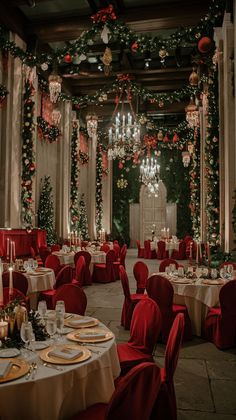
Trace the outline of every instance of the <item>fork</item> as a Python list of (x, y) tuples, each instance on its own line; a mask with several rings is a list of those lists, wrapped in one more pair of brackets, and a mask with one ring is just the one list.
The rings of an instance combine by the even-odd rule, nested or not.
[(34, 380), (35, 379), (38, 367), (37, 363), (35, 361), (33, 364), (32, 362), (32, 367), (33, 369), (31, 379)]
[(45, 363), (44, 361), (43, 366), (50, 368), (55, 369), (59, 371), (63, 371), (64, 369), (61, 367), (56, 365), (50, 364), (46, 362)]
[(33, 364), (30, 364), (29, 370), (26, 376), (25, 375), (25, 380), (29, 380), (31, 375), (32, 375), (33, 371)]

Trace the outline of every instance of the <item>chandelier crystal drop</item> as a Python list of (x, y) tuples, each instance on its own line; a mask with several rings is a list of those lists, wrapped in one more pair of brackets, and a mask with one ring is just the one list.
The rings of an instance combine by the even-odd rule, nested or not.
[(55, 108), (52, 112), (52, 121), (54, 125), (58, 126), (60, 124), (61, 118), (61, 114), (60, 110), (56, 108), (56, 110)]
[(98, 116), (96, 114), (86, 115), (87, 129), (87, 131), (90, 138), (92, 138), (96, 135), (97, 131), (98, 123)]
[(193, 129), (197, 127), (199, 127), (200, 123), (199, 118), (199, 113), (198, 109), (196, 105), (193, 97), (191, 97), (189, 105), (185, 108), (186, 116), (186, 120), (188, 124), (189, 127)]
[(155, 197), (158, 197), (159, 190), (159, 186), (160, 178), (159, 180), (160, 169), (160, 165), (158, 164), (156, 159), (147, 157), (146, 160), (143, 160), (141, 165), (140, 166), (140, 181), (145, 185), (146, 185), (150, 194), (154, 194)]
[(61, 94), (61, 90), (62, 78), (58, 75), (54, 73), (52, 73), (49, 77), (48, 82), (49, 80), (49, 86), (50, 100), (52, 103), (56, 103), (58, 99), (60, 94)]

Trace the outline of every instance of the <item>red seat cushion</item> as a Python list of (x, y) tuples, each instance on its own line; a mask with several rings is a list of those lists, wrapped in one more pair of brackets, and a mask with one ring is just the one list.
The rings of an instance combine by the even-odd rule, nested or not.
[(180, 312), (187, 312), (187, 307), (183, 305), (173, 304), (173, 312), (177, 313)]
[(209, 315), (213, 315), (217, 316), (221, 314), (221, 310), (220, 306), (219, 308), (217, 308), (213, 307), (215, 308), (210, 308), (208, 312), (208, 317)]
[(100, 269), (105, 269), (106, 268), (106, 264), (102, 263), (98, 264), (95, 264), (96, 270), (97, 268)]

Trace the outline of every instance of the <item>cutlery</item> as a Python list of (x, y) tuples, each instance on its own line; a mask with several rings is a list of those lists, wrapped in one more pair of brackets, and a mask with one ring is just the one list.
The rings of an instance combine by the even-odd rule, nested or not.
[(25, 380), (29, 380), (33, 372), (33, 364), (30, 364), (30, 367), (28, 372), (26, 376), (25, 375)]
[(55, 365), (44, 362), (43, 365), (43, 366), (54, 369), (59, 371), (63, 371), (64, 369), (62, 367)]
[(33, 370), (32, 373), (32, 380), (34, 380), (35, 379), (38, 367), (37, 363), (33, 362), (35, 363), (32, 363)]

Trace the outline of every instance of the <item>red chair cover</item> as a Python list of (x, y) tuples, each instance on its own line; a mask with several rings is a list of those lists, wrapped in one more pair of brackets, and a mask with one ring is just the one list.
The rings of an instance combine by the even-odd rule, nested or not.
[[(29, 310), (29, 302), (27, 299), (27, 298), (20, 290), (13, 288), (12, 291), (11, 297), (11, 301), (16, 300), (14, 299), (19, 299), (24, 303)], [(7, 305), (10, 301), (10, 295), (9, 297), (10, 288), (8, 287), (3, 287), (3, 301), (4, 305)]]
[(121, 320), (121, 324), (125, 329), (129, 329), (134, 308), (137, 303), (142, 299), (146, 299), (148, 295), (140, 294), (130, 294), (129, 282), (128, 279), (127, 274), (123, 266), (121, 264), (120, 267), (120, 277), (124, 294), (124, 301), (122, 311)]
[(144, 262), (140, 261), (139, 261), (137, 262), (136, 262), (133, 268), (133, 274), (135, 278), (137, 284), (136, 293), (144, 293), (146, 288), (147, 281), (149, 273), (148, 267), (147, 266)]
[(161, 388), (154, 407), (151, 418), (152, 420), (156, 419), (165, 420), (177, 420), (177, 415), (176, 400), (174, 384), (173, 378), (176, 369), (183, 337), (184, 327), (184, 314), (178, 314), (175, 319), (171, 328), (166, 347), (165, 355), (164, 368), (161, 368)]
[[(13, 288), (14, 288), (22, 292), (25, 297), (27, 295), (28, 287), (28, 281), (26, 276), (22, 273), (15, 271), (13, 271)], [(9, 287), (9, 272), (4, 272), (2, 275), (3, 287)]]
[(73, 420), (119, 420), (123, 419), (138, 420), (149, 420), (155, 402), (159, 393), (161, 381), (160, 370), (156, 364), (146, 362), (134, 367), (131, 371), (120, 380), (118, 385), (114, 392), (110, 401), (108, 404), (96, 404), (90, 407), (86, 410), (73, 417)]
[(138, 249), (138, 256), (136, 257), (140, 258), (144, 258), (144, 248), (141, 248), (141, 245), (140, 240), (136, 240), (136, 244)]
[(172, 260), (173, 259), (183, 260), (187, 258), (186, 255), (186, 243), (182, 239), (179, 243), (179, 249), (177, 250), (173, 250), (171, 256)]
[(30, 252), (31, 258), (35, 259), (37, 261), (38, 265), (39, 266), (43, 266), (43, 262), (42, 259), (36, 256), (36, 253), (33, 247), (30, 247)]
[(235, 347), (236, 343), (236, 304), (235, 306), (236, 298), (236, 280), (232, 280), (225, 284), (220, 291), (219, 296), (220, 304), (220, 308), (213, 308), (209, 309), (205, 322), (204, 335), (206, 339), (214, 343), (217, 347), (221, 349), (225, 349)]
[(121, 249), (120, 253), (120, 257), (119, 261), (116, 261), (113, 263), (115, 275), (115, 279), (118, 280), (120, 279), (120, 273), (119, 268), (121, 264), (125, 269), (125, 260), (127, 252), (127, 246), (128, 245), (124, 244)]
[(54, 271), (56, 277), (57, 273), (58, 274), (62, 267), (59, 258), (55, 255), (51, 254), (47, 256), (45, 263), (45, 267), (50, 268)]
[(228, 261), (227, 262), (223, 262), (220, 266), (220, 269), (226, 266), (227, 267), (229, 265), (233, 265), (235, 271), (236, 269), (236, 263)]
[(44, 266), (45, 264), (45, 263), (47, 256), (51, 254), (50, 250), (47, 247), (43, 246), (39, 248), (39, 254), (41, 259), (43, 263)]
[(49, 289), (41, 292), (39, 298), (39, 300), (45, 300), (47, 304), (47, 308), (49, 309), (53, 309), (53, 296), (55, 296), (56, 292), (56, 290), (64, 284), (71, 283), (73, 276), (73, 269), (70, 265), (65, 265), (59, 272), (56, 277), (56, 281), (53, 289)]
[(119, 244), (115, 243), (113, 245), (113, 249), (115, 253), (115, 259), (118, 260), (120, 256), (120, 248)]
[(100, 250), (106, 253), (110, 250), (110, 245), (106, 243), (104, 243), (100, 248)]
[(85, 264), (84, 279), (84, 283), (85, 285), (89, 285), (92, 283), (90, 269), (91, 258), (91, 254), (87, 251), (81, 250), (83, 251), (78, 251), (74, 256), (74, 260), (75, 266), (80, 256), (83, 256), (85, 260)]
[(57, 300), (63, 300), (65, 303), (65, 308), (66, 312), (73, 313), (81, 315), (84, 315), (86, 309), (87, 303), (87, 298), (82, 288), (74, 284), (65, 284), (56, 290), (56, 293), (54, 297), (53, 295), (53, 308), (55, 308)]
[(162, 317), (162, 327), (161, 336), (163, 341), (167, 343), (167, 341), (172, 324), (175, 318), (178, 313), (183, 313), (185, 320), (184, 340), (192, 340), (192, 332), (191, 323), (187, 309), (186, 305), (179, 305), (173, 304), (173, 299), (174, 291), (171, 283), (164, 276), (158, 275), (152, 275), (147, 282), (147, 290), (148, 296), (154, 300), (158, 305), (161, 311)]
[(115, 255), (114, 250), (109, 250), (106, 255), (106, 263), (104, 264), (94, 264), (94, 268), (93, 272), (92, 279), (95, 282), (105, 283), (115, 281), (115, 277), (114, 268), (113, 264), (115, 260)]
[(51, 252), (60, 251), (61, 248), (59, 244), (53, 244), (51, 247)]
[(179, 266), (179, 265), (177, 261), (173, 259), (167, 258), (162, 261), (161, 262), (159, 268), (159, 272), (165, 272), (165, 268), (169, 266), (171, 264), (175, 264), (176, 270)]
[(161, 240), (159, 242), (158, 240), (157, 247), (157, 259), (162, 259), (167, 258), (167, 254), (165, 241)]
[(156, 259), (157, 257), (156, 250), (151, 250), (150, 244), (150, 240), (145, 240), (144, 243), (144, 258), (149, 259)]
[(78, 284), (76, 285), (83, 286), (84, 284), (84, 278), (85, 274), (86, 262), (84, 256), (81, 255), (77, 260), (76, 264), (75, 275), (75, 280), (73, 280), (73, 283)]
[(141, 300), (135, 307), (131, 321), (130, 332), (130, 338), (127, 344), (117, 344), (117, 349), (122, 372), (123, 373), (129, 369), (134, 365), (146, 361), (153, 361), (152, 353), (161, 329), (161, 313), (156, 303), (151, 298), (146, 298), (145, 300)]

